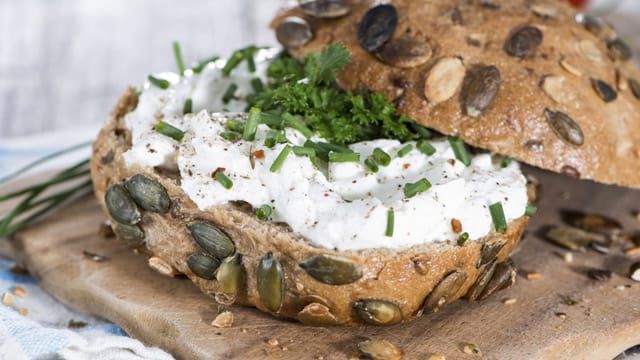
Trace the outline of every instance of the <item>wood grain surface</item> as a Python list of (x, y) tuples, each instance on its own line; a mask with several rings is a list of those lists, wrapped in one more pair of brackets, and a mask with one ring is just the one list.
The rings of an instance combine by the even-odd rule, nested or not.
[[(347, 359), (354, 353), (358, 342), (370, 338), (386, 339), (402, 348), (406, 359), (425, 359), (430, 353), (445, 353), (448, 360), (470, 358), (460, 350), (465, 343), (474, 343), (482, 349), (484, 359), (611, 359), (627, 348), (640, 342), (640, 285), (628, 279), (628, 269), (633, 260), (622, 253), (625, 244), (615, 244), (607, 256), (596, 252), (574, 253), (574, 263), (566, 263), (559, 255), (563, 250), (543, 240), (539, 234), (545, 226), (560, 223), (560, 211), (569, 209), (600, 212), (618, 218), (628, 230), (639, 230), (640, 224), (632, 213), (640, 207), (640, 192), (632, 190), (576, 180), (526, 167), (526, 172), (535, 174), (542, 182), (542, 197), (523, 246), (513, 259), (521, 270), (515, 286), (484, 301), (472, 304), (459, 300), (438, 313), (424, 316), (416, 321), (389, 327), (339, 328), (317, 328), (277, 319), (250, 308), (234, 306), (228, 308), (236, 317), (232, 328), (219, 329), (209, 325), (220, 309), (212, 299), (201, 293), (187, 279), (165, 277), (149, 269), (144, 256), (133, 254), (114, 239), (98, 236), (98, 226), (104, 218), (92, 196), (82, 198), (38, 224), (10, 239), (18, 258), (49, 292), (73, 308), (108, 318), (121, 326), (131, 335), (147, 343), (157, 345), (184, 359), (238, 359), (257, 358), (292, 359)], [(610, 269), (614, 274), (609, 281), (594, 281), (585, 276), (590, 268)], [(107, 256), (109, 260), (97, 263), (83, 255), (83, 250)], [(527, 280), (524, 275), (531, 271), (541, 272), (542, 280)], [(514, 304), (504, 304), (505, 299), (516, 299)], [(279, 345), (268, 344), (275, 338)]]

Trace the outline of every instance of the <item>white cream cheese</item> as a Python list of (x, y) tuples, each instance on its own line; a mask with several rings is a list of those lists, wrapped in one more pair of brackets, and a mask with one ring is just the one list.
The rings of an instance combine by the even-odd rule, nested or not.
[[(124, 155), (127, 165), (177, 167), (182, 177), (182, 190), (203, 210), (234, 200), (246, 201), (256, 207), (266, 204), (273, 208), (270, 220), (285, 222), (295, 231), (317, 246), (340, 250), (356, 250), (372, 248), (389, 248), (398, 249), (436, 241), (456, 240), (459, 235), (452, 230), (451, 219), (458, 219), (471, 239), (481, 238), (492, 230), (493, 224), (488, 206), (501, 201), (508, 222), (523, 215), (527, 202), (526, 181), (515, 161), (503, 169), (489, 154), (474, 155), (470, 167), (458, 162), (446, 137), (430, 141), (437, 151), (430, 157), (415, 148), (401, 158), (396, 154), (406, 143), (384, 139), (353, 144), (349, 147), (360, 154), (360, 162), (330, 163), (324, 171), (316, 168), (307, 157), (300, 157), (290, 152), (279, 171), (271, 172), (270, 167), (286, 144), (278, 144), (271, 149), (263, 145), (268, 127), (260, 124), (254, 141), (229, 141), (220, 136), (229, 117), (244, 119), (245, 114), (209, 113), (220, 110), (243, 111), (243, 101), (232, 101), (225, 107), (221, 102), (222, 95), (231, 82), (238, 84), (238, 98), (251, 92), (249, 80), (256, 76), (264, 77), (267, 61), (275, 52), (261, 51), (257, 57), (258, 72), (250, 75), (244, 63), (227, 78), (220, 73), (221, 63), (212, 64), (199, 75), (190, 74), (181, 80), (169, 78), (173, 85), (166, 90), (147, 87), (141, 96), (138, 108), (126, 116), (126, 122), (133, 134), (133, 147)], [(378, 147), (392, 156), (389, 166), (380, 166), (377, 174), (366, 170), (364, 160)], [(155, 132), (153, 128), (159, 117), (186, 132), (181, 143)], [(403, 186), (424, 178), (432, 184), (431, 189), (406, 199)], [(233, 183), (232, 189), (226, 189), (211, 176), (218, 168), (224, 168), (224, 173)], [(285, 134), (291, 145), (302, 145), (306, 139), (297, 130), (287, 129)], [(395, 220), (393, 236), (385, 236), (388, 209), (393, 209)], [(182, 106), (187, 98), (193, 98), (196, 114), (182, 115)], [(264, 157), (250, 155), (262, 149)]]

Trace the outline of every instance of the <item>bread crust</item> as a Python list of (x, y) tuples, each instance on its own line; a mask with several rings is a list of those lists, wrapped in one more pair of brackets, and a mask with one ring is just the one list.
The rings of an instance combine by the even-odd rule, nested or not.
[[(398, 13), (398, 25), (392, 39), (402, 36), (428, 42), (434, 53), (428, 62), (410, 69), (388, 65), (359, 45), (358, 28), (361, 19), (374, 1), (347, 1), (352, 6), (349, 15), (338, 19), (315, 19), (294, 8), (284, 12), (274, 20), (274, 25), (287, 15), (306, 18), (313, 26), (314, 38), (303, 47), (288, 50), (302, 60), (307, 52), (317, 52), (331, 43), (344, 43), (351, 53), (351, 61), (339, 75), (338, 82), (343, 89), (366, 90), (383, 93), (396, 102), (399, 112), (407, 115), (423, 125), (449, 135), (458, 135), (469, 144), (511, 157), (535, 166), (576, 177), (632, 187), (640, 187), (640, 132), (640, 93), (633, 94), (628, 78), (640, 81), (640, 75), (632, 61), (611, 56), (610, 43), (618, 35), (606, 24), (585, 26), (576, 22), (576, 11), (563, 2), (554, 0), (517, 0), (509, 1), (391, 0)], [(465, 110), (459, 86), (454, 96), (445, 101), (435, 102), (425, 96), (425, 80), (439, 60), (449, 57), (461, 58), (468, 72), (479, 66), (496, 66), (501, 76), (500, 89), (493, 103), (478, 117), (469, 116)], [(543, 34), (541, 44), (529, 55), (522, 57), (508, 55), (505, 42), (515, 31), (525, 25), (536, 26)], [(584, 136), (583, 144), (575, 145), (562, 139), (551, 127), (545, 115), (545, 109), (564, 112), (578, 124)], [(603, 81), (617, 91), (617, 99), (606, 103), (595, 90), (591, 79)]]
[[(124, 95), (94, 143), (91, 170), (96, 196), (106, 215), (114, 222), (105, 204), (105, 192), (111, 184), (119, 184), (134, 175), (141, 174), (158, 181), (167, 191), (171, 200), (170, 210), (165, 214), (141, 210), (143, 220), (138, 224), (145, 234), (144, 252), (158, 261), (164, 262), (190, 278), (204, 293), (215, 295), (220, 289), (217, 280), (205, 280), (195, 275), (187, 264), (187, 257), (200, 250), (185, 226), (194, 221), (209, 221), (230, 236), (237, 252), (242, 254), (242, 264), (246, 270), (246, 280), (236, 298), (236, 302), (287, 318), (297, 319), (307, 324), (359, 326), (366, 324), (354, 309), (354, 302), (365, 299), (383, 300), (398, 305), (402, 317), (392, 322), (410, 320), (422, 315), (424, 300), (445, 276), (456, 271), (466, 274), (466, 279), (457, 291), (446, 299), (447, 304), (465, 295), (480, 273), (492, 263), (504, 261), (518, 243), (529, 217), (524, 216), (510, 223), (506, 234), (492, 233), (478, 241), (467, 241), (464, 246), (439, 243), (413, 247), (399, 252), (381, 249), (340, 252), (315, 247), (284, 225), (257, 219), (249, 204), (226, 204), (201, 212), (179, 186), (179, 176), (159, 172), (151, 168), (127, 167), (122, 156), (131, 146), (130, 134), (124, 123), (124, 115), (136, 107), (137, 94), (130, 88)], [(364, 276), (355, 282), (344, 285), (328, 285), (313, 278), (298, 264), (317, 254), (327, 254), (350, 258), (358, 264)], [(276, 312), (270, 311), (262, 304), (257, 288), (257, 270), (260, 259), (271, 251), (280, 262), (284, 271), (285, 295), (282, 307)], [(505, 244), (494, 258), (484, 258), (489, 264), (476, 267), (483, 251), (483, 245)]]

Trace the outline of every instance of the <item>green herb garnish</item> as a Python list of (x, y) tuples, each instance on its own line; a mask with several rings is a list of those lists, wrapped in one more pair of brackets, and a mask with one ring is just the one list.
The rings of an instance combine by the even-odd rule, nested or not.
[(457, 240), (457, 244), (461, 246), (468, 240), (469, 236), (470, 235), (466, 232), (465, 232), (460, 235), (459, 235)]
[(380, 148), (375, 148), (373, 152), (373, 157), (377, 164), (381, 165), (382, 166), (387, 166), (390, 164), (391, 158), (389, 154), (384, 151)]
[(535, 215), (537, 211), (537, 209), (534, 205), (528, 204), (525, 209), (525, 215), (531, 217)]
[(256, 66), (254, 57), (256, 52), (257, 52), (258, 48), (254, 46), (250, 46), (245, 49), (245, 57), (247, 61), (247, 66), (250, 73), (255, 73), (256, 69)]
[(184, 75), (185, 71), (185, 68), (181, 50), (179, 43), (175, 40), (172, 45), (173, 45), (173, 49), (174, 55), (178, 69), (180, 75)]
[(231, 189), (233, 185), (233, 183), (223, 172), (223, 171), (216, 170), (215, 173), (215, 180), (219, 182), (225, 189)]
[(148, 75), (148, 81), (153, 85), (161, 89), (165, 90), (169, 88), (171, 84), (168, 80), (164, 79), (158, 78), (152, 75)]
[(223, 95), (223, 96), (222, 100), (224, 104), (227, 104), (234, 98), (236, 90), (238, 89), (238, 85), (235, 83), (231, 83)]
[(239, 137), (239, 133), (231, 131), (224, 131), (220, 133), (220, 135), (221, 137), (229, 141), (236, 141)]
[(169, 137), (170, 137), (179, 142), (183, 139), (185, 133), (181, 130), (163, 121), (160, 121), (157, 125), (156, 123), (155, 129), (157, 132)]
[(387, 215), (387, 223), (386, 225), (385, 236), (390, 237), (392, 237), (394, 232), (394, 218), (395, 218), (394, 214), (394, 210), (392, 208), (388, 210)]
[(316, 152), (315, 149), (307, 147), (301, 146), (293, 146), (292, 149), (295, 155), (300, 156), (307, 156), (309, 157), (316, 156)]
[(260, 109), (253, 107), (249, 112), (248, 118), (244, 128), (243, 135), (243, 140), (249, 141), (253, 141), (255, 138), (255, 134), (260, 121), (261, 112)]
[(330, 152), (329, 155), (329, 161), (332, 162), (358, 162), (360, 159), (360, 154), (355, 152)]
[(245, 49), (241, 49), (234, 52), (231, 56), (227, 61), (221, 71), (225, 76), (229, 76), (232, 70), (234, 69), (245, 59), (246, 53)]
[(208, 64), (216, 61), (220, 59), (220, 57), (218, 56), (213, 56), (213, 57), (200, 61), (196, 66), (192, 68), (192, 71), (195, 73), (201, 73)]
[(379, 167), (378, 166), (372, 158), (366, 158), (364, 162), (365, 167), (370, 171), (374, 173), (376, 173), (379, 171)]
[(501, 202), (497, 202), (489, 206), (490, 213), (493, 221), (496, 232), (501, 233), (505, 233), (507, 228), (507, 224), (505, 216)]
[(187, 114), (192, 113), (193, 109), (193, 102), (191, 98), (187, 98), (185, 102), (183, 108), (183, 114)]
[(225, 122), (225, 127), (229, 130), (234, 131), (240, 133), (244, 133), (245, 123), (241, 121), (232, 119), (228, 119), (226, 123)]
[(404, 189), (404, 194), (406, 198), (411, 198), (419, 193), (425, 192), (426, 191), (430, 189), (431, 185), (431, 184), (428, 180), (423, 178), (424, 179), (422, 179), (415, 183), (409, 183), (405, 184)]
[(250, 83), (255, 93), (259, 93), (263, 91), (264, 89), (264, 85), (261, 79), (256, 77), (257, 78), (252, 78)]
[(401, 158), (405, 156), (410, 153), (413, 149), (413, 145), (409, 144), (408, 144), (403, 147), (397, 152), (397, 156)]
[(288, 126), (297, 130), (301, 133), (307, 138), (310, 138), (313, 134), (313, 132), (305, 125), (304, 121), (303, 121), (288, 113), (284, 113), (283, 112), (282, 117)]
[(273, 163), (270, 168), (270, 172), (276, 172), (281, 168), (290, 152), (291, 152), (292, 148), (290, 145), (285, 145), (284, 147)]
[(471, 164), (471, 160), (465, 144), (460, 138), (456, 137), (449, 137), (448, 139), (450, 144), (457, 159), (461, 162), (466, 166), (468, 166)]
[(258, 219), (262, 220), (266, 220), (270, 217), (272, 213), (272, 209), (271, 206), (265, 204), (259, 207), (255, 210), (255, 213)]
[(264, 142), (264, 145), (269, 148), (273, 148), (276, 144), (280, 143), (284, 143), (288, 141), (287, 140), (285, 136), (282, 132), (273, 129), (268, 131)]
[(501, 162), (500, 165), (501, 168), (505, 168), (509, 166), (512, 160), (510, 157), (504, 157)]
[(421, 152), (428, 156), (435, 154), (436, 150), (428, 141), (424, 140), (419, 140), (416, 145), (416, 148)]

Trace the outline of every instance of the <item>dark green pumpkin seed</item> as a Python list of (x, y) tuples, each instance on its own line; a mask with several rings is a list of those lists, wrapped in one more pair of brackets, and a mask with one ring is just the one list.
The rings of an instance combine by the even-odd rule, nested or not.
[(509, 259), (504, 262), (497, 264), (493, 276), (484, 289), (482, 293), (478, 298), (478, 300), (483, 300), (496, 292), (507, 288), (515, 284), (517, 271), (511, 259)]
[(276, 37), (279, 43), (286, 48), (298, 48), (306, 44), (314, 36), (309, 25), (304, 19), (297, 17), (287, 17), (276, 26)]
[(494, 66), (483, 66), (474, 68), (468, 72), (465, 78), (462, 93), (463, 103), (467, 114), (473, 117), (477, 117), (490, 106), (495, 99), (499, 91), (501, 83), (501, 76), (499, 70)]
[(212, 224), (207, 222), (195, 222), (187, 225), (187, 227), (196, 243), (207, 253), (219, 259), (223, 259), (233, 254), (235, 247), (229, 236)]
[(430, 59), (433, 53), (432, 49), (428, 42), (417, 40), (408, 36), (402, 36), (391, 40), (379, 49), (377, 55), (382, 61), (390, 65), (402, 68), (410, 68), (422, 65)]
[(344, 0), (304, 0), (299, 2), (299, 6), (304, 13), (311, 16), (319, 18), (336, 18), (344, 16), (350, 12), (350, 8)]
[(381, 4), (370, 9), (362, 18), (358, 30), (358, 36), (361, 47), (369, 51), (375, 51), (384, 45), (392, 36), (397, 26), (398, 20), (398, 16), (396, 8), (390, 4)]
[(270, 311), (277, 313), (280, 309), (284, 301), (285, 289), (285, 281), (283, 269), (278, 259), (274, 256), (272, 252), (268, 252), (260, 261), (257, 272), (257, 287), (261, 303)]
[(593, 280), (600, 281), (606, 281), (610, 280), (612, 276), (612, 272), (610, 270), (602, 269), (588, 269), (586, 273), (589, 278)]
[(113, 219), (121, 224), (134, 225), (141, 221), (141, 215), (134, 201), (124, 187), (119, 184), (112, 184), (107, 190), (105, 194), (105, 203), (108, 210)]
[(169, 211), (170, 203), (170, 198), (165, 188), (158, 182), (148, 177), (141, 175), (135, 175), (124, 182), (124, 186), (136, 203), (145, 210), (160, 213), (166, 213)]
[(129, 225), (117, 223), (113, 223), (113, 231), (119, 240), (128, 247), (133, 249), (142, 247), (144, 244), (145, 235), (143, 230), (137, 225)]
[(476, 301), (484, 290), (489, 282), (493, 276), (497, 265), (497, 261), (494, 261), (488, 265), (478, 277), (467, 293), (466, 297), (470, 303)]
[(246, 277), (246, 271), (242, 262), (242, 256), (240, 253), (236, 253), (233, 257), (227, 258), (220, 266), (216, 274), (216, 278), (219, 283), (219, 288), (222, 293), (235, 297), (244, 285)]
[(632, 51), (628, 45), (620, 38), (616, 38), (607, 42), (607, 46), (609, 50), (609, 55), (613, 60), (617, 60), (626, 61), (632, 58)]
[(444, 305), (451, 301), (453, 296), (460, 290), (467, 278), (467, 274), (459, 270), (457, 270), (444, 277), (425, 299), (423, 307), (425, 311), (430, 310), (437, 311)]
[(187, 263), (188, 267), (195, 275), (199, 277), (207, 280), (211, 280), (215, 279), (215, 275), (216, 271), (220, 265), (220, 261), (216, 258), (207, 254), (201, 253), (194, 253), (188, 258)]
[(593, 235), (580, 229), (574, 227), (560, 226), (554, 226), (549, 229), (546, 234), (546, 239), (557, 245), (572, 251), (580, 250), (583, 251), (589, 246), (594, 239)]
[(602, 100), (607, 103), (613, 101), (617, 98), (617, 92), (609, 85), (605, 82), (601, 80), (591, 78), (591, 82), (592, 86), (595, 91)]
[(398, 323), (402, 320), (402, 312), (398, 305), (386, 300), (367, 299), (357, 301), (352, 305), (356, 313), (363, 322), (373, 325), (390, 325)]
[(562, 140), (567, 143), (578, 146), (582, 145), (584, 142), (584, 135), (579, 125), (571, 118), (566, 114), (560, 111), (552, 110), (547, 108), (545, 111), (545, 115), (547, 122), (556, 135)]
[(629, 77), (628, 81), (630, 88), (633, 94), (636, 99), (640, 100), (640, 82), (634, 79), (630, 78)]
[(485, 243), (482, 247), (481, 251), (481, 255), (476, 265), (476, 268), (479, 268), (484, 265), (494, 260), (498, 254), (506, 244), (506, 242), (494, 242), (492, 243)]
[(312, 277), (323, 283), (331, 285), (343, 285), (355, 282), (362, 277), (362, 271), (358, 263), (347, 258), (330, 255), (314, 255), (298, 265)]
[(542, 41), (543, 37), (543, 33), (536, 27), (527, 25), (516, 28), (509, 36), (505, 42), (504, 49), (508, 54), (515, 57), (524, 58), (531, 54), (538, 48)]

